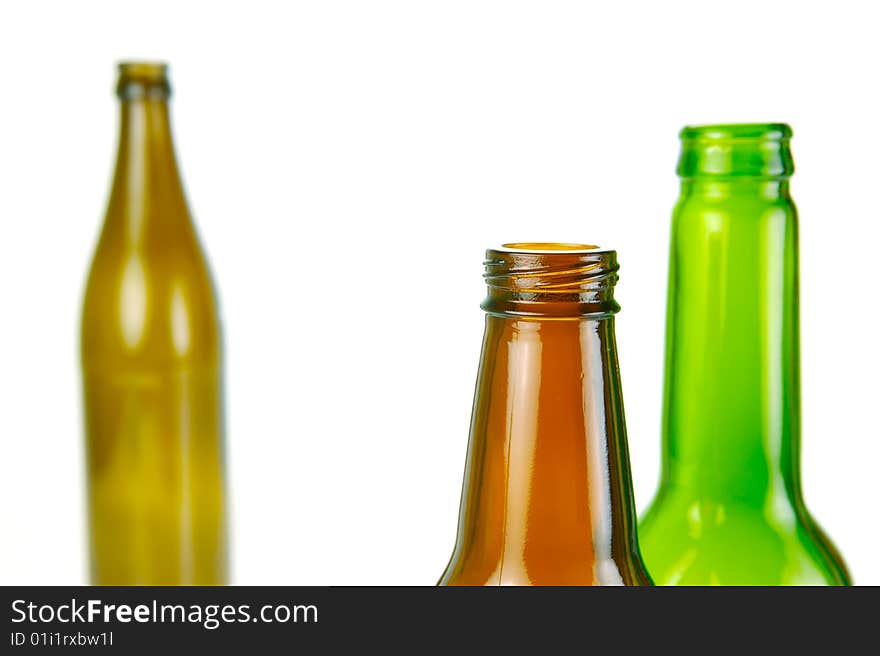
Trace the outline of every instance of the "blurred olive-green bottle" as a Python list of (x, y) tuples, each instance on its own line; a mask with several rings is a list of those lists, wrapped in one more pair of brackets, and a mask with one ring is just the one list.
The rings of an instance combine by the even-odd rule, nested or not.
[(793, 166), (789, 143), (792, 130), (782, 123), (688, 127), (681, 132), (682, 152), (678, 167), (682, 192), (673, 214), (668, 301), (661, 480), (656, 497), (640, 522), (639, 535), (645, 562), (656, 584), (745, 585), (848, 584), (848, 575), (838, 553), (810, 515), (803, 500), (799, 470), (800, 412), (797, 214), (788, 189)]
[(208, 268), (187, 206), (175, 158), (168, 111), (170, 88), (164, 64), (122, 63), (116, 92), (121, 103), (121, 126), (115, 172), (106, 215), (88, 279), (82, 316), (81, 345), (85, 410), (92, 583), (102, 585), (223, 585), (227, 578), (220, 334), (216, 301)]

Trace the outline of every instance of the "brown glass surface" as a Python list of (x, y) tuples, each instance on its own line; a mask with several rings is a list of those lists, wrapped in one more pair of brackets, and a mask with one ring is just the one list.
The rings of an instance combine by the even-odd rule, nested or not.
[(611, 296), (617, 267), (614, 253), (589, 246), (531, 243), (514, 245), (487, 253), (488, 313), (464, 481), (457, 544), (441, 585), (650, 585), (638, 551), (620, 383), (613, 326), (613, 313), (618, 309)]

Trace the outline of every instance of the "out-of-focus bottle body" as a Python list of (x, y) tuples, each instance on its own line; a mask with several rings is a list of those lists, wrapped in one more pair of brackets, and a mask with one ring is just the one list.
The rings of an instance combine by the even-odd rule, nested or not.
[(122, 105), (118, 158), (106, 216), (89, 275), (82, 314), (81, 347), (85, 410), (92, 583), (97, 584), (132, 585), (224, 584), (227, 576), (220, 334), (217, 305), (209, 271), (188, 210), (175, 159), (167, 103), (170, 92), (164, 65), (131, 63), (121, 65), (118, 92)]

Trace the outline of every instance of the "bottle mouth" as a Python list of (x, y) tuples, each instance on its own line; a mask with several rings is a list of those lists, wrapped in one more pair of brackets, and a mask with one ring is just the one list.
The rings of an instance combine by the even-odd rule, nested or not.
[(692, 126), (686, 126), (681, 130), (679, 135), (682, 141), (689, 140), (724, 141), (733, 140), (774, 140), (778, 141), (790, 139), (792, 135), (792, 129), (786, 123), (744, 123), (740, 124), (723, 124)]
[(782, 179), (787, 178), (795, 171), (790, 149), (791, 129), (786, 123), (744, 123), (686, 126), (680, 132), (682, 147), (677, 170), (679, 176), (683, 178), (741, 178)]
[(168, 77), (168, 65), (163, 62), (135, 61), (123, 61), (118, 64), (118, 74), (117, 95), (124, 100), (147, 98), (166, 99), (172, 95)]
[(542, 253), (569, 252), (580, 252), (600, 250), (598, 246), (589, 244), (570, 243), (558, 242), (514, 242), (512, 243), (506, 243), (497, 249), (492, 249), (501, 252)]
[(620, 308), (613, 298), (613, 289), (618, 277), (617, 272), (619, 268), (615, 251), (604, 249), (592, 244), (555, 242), (512, 242), (486, 251), (485, 273), (488, 295), (481, 306), (491, 314), (558, 318), (599, 317), (614, 315)]

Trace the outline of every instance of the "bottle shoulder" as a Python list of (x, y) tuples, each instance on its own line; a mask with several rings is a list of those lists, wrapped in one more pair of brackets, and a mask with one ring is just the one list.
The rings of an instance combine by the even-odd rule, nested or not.
[(155, 362), (217, 359), (219, 336), (217, 305), (210, 273), (197, 242), (183, 238), (162, 243), (144, 240), (132, 243), (107, 238), (104, 234), (93, 257), (83, 300), (81, 338), (83, 362), (111, 359), (118, 364), (124, 362)]
[(660, 585), (841, 585), (849, 582), (845, 568), (831, 543), (816, 527), (808, 513), (796, 504), (775, 503), (773, 510), (735, 501), (714, 501), (690, 499), (661, 494), (643, 515), (639, 524), (639, 540), (644, 561), (655, 582)]
[(649, 586), (653, 583), (638, 559), (614, 558), (592, 561), (581, 559), (558, 559), (532, 560), (532, 562), (514, 563), (501, 560), (488, 567), (484, 557), (469, 554), (453, 557), (438, 584), (443, 586)]

